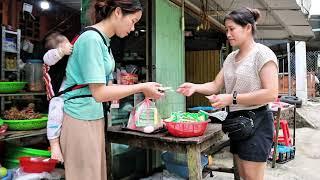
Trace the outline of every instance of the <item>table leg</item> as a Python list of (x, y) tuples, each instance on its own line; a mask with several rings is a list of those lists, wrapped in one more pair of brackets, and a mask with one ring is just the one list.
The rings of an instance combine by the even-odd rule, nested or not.
[(188, 164), (189, 176), (189, 180), (201, 180), (202, 178), (201, 160), (201, 157), (200, 150), (199, 146), (193, 145), (189, 145), (191, 146), (187, 146), (187, 158)]
[(113, 180), (112, 171), (112, 158), (111, 143), (107, 141), (106, 142), (106, 161), (107, 169), (106, 167), (107, 171), (107, 179), (109, 180)]
[(239, 170), (237, 164), (235, 157), (233, 155), (233, 166), (234, 180), (240, 180)]
[(276, 128), (275, 126), (276, 133), (274, 143), (274, 147), (273, 156), (272, 163), (271, 167), (274, 168), (275, 168), (277, 155), (278, 138), (279, 134), (280, 122), (281, 108), (279, 107), (277, 112), (276, 123)]

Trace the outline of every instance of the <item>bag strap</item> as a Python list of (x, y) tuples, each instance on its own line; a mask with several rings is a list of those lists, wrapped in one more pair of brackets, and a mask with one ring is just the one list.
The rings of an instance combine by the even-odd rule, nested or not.
[(92, 30), (93, 31), (97, 32), (100, 36), (102, 39), (104, 43), (108, 48), (108, 52), (110, 55), (111, 49), (110, 45), (109, 47), (108, 45), (105, 39), (105, 38), (101, 32), (97, 29), (93, 27), (89, 26), (89, 27), (84, 28), (83, 32), (82, 30), (80, 34), (84, 33), (84, 32)]

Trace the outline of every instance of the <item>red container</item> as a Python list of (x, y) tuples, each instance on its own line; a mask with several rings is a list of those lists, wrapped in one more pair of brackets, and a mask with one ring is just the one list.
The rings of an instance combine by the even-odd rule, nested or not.
[(173, 136), (180, 137), (194, 137), (203, 135), (207, 127), (209, 121), (197, 122), (170, 122), (164, 121), (169, 133)]
[(126, 85), (130, 85), (134, 84), (138, 82), (138, 75), (129, 73), (121, 73), (121, 84)]
[(55, 169), (55, 167), (58, 161), (54, 159), (50, 159), (39, 157), (21, 157), (19, 158), (20, 164), (20, 166), (24, 172), (29, 173), (37, 173), (46, 172), (50, 172)]

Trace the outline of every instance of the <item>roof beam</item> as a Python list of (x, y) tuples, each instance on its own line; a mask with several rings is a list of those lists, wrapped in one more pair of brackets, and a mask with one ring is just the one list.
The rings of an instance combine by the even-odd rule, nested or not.
[[(188, 0), (185, 0), (185, 8), (191, 11), (192, 13), (189, 15), (194, 15), (194, 14), (198, 16), (199, 18), (202, 12), (202, 10), (198, 7)], [(216, 27), (219, 31), (224, 33), (225, 31), (225, 26), (218, 21), (214, 18), (212, 16), (208, 16), (209, 23), (210, 23)], [(182, 1), (180, 0), (169, 0), (179, 6), (182, 6)]]
[(267, 11), (269, 11), (271, 14), (281, 25), (288, 33), (289, 34), (289, 38), (293, 36), (293, 34), (286, 25), (285, 22), (283, 22), (281, 18), (274, 13), (273, 10), (268, 4), (265, 0), (256, 0), (259, 2), (264, 6), (266, 7)]

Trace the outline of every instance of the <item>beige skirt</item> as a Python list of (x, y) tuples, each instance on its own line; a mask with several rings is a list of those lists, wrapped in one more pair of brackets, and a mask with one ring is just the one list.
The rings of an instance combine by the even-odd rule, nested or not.
[(105, 123), (104, 119), (95, 120), (91, 121), (80, 120), (73, 118), (65, 113), (64, 112), (64, 117), (62, 127), (60, 139), (61, 147), (64, 160), (65, 172), (66, 180), (106, 180), (106, 165), (105, 142), (105, 136), (104, 127)]

